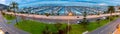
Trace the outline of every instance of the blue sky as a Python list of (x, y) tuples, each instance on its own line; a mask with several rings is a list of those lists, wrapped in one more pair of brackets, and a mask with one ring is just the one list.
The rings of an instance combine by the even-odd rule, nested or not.
[(77, 6), (82, 5), (82, 6), (91, 5), (99, 5), (103, 6), (114, 5), (112, 6), (120, 5), (120, 0), (0, 0), (0, 4), (10, 5), (8, 4), (12, 1), (18, 2), (19, 4), (19, 6), (28, 6), (29, 5), (30, 6), (40, 4), (58, 4), (69, 5), (73, 5)]

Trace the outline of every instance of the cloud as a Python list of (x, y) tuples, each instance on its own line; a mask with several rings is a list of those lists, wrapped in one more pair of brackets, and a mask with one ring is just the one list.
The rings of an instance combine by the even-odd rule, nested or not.
[[(49, 2), (45, 2), (45, 3), (64, 3), (64, 1), (68, 1), (69, 3), (75, 2), (75, 3), (78, 2), (80, 3), (83, 2), (83, 4), (80, 5), (86, 5), (86, 4), (84, 4), (84, 3), (88, 3), (88, 5), (91, 5), (92, 4), (92, 5), (102, 5), (102, 6), (108, 6), (108, 5), (120, 5), (120, 0), (0, 0), (0, 4), (10, 5), (9, 4), (11, 1), (14, 1), (20, 4), (19, 5), (25, 5), (28, 6), (28, 4), (30, 4), (33, 5), (34, 3), (40, 2), (40, 4), (44, 3), (43, 1), (49, 1)], [(56, 1), (56, 2), (50, 2), (50, 1)], [(58, 1), (58, 2), (57, 2)], [(72, 5), (72, 4), (71, 5)]]
[(0, 0), (0, 4), (6, 4), (6, 0)]
[(97, 5), (103, 6), (107, 6), (109, 4), (104, 3), (101, 3)]

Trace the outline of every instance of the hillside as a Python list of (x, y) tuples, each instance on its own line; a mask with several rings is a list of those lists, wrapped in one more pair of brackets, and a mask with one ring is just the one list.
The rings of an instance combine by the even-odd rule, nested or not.
[(0, 5), (0, 10), (5, 9), (7, 9), (8, 6), (1, 4)]

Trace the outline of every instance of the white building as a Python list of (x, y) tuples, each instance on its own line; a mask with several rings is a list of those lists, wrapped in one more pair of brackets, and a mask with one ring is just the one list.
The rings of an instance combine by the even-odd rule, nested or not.
[(115, 10), (116, 12), (120, 12), (120, 6), (115, 6)]

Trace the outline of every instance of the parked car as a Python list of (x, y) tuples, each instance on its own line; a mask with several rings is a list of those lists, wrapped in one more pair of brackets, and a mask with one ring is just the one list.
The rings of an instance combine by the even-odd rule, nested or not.
[(5, 32), (5, 34), (9, 34), (9, 32)]

